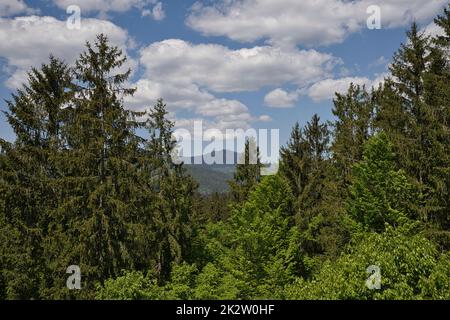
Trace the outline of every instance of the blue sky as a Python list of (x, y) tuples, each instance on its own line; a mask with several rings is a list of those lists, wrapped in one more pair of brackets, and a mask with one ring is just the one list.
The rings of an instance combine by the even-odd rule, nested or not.
[[(105, 32), (113, 43), (121, 47), (130, 58), (129, 66), (135, 71), (129, 85), (138, 87), (137, 96), (124, 102), (129, 107), (140, 111), (152, 105), (158, 96), (166, 99), (172, 117), (180, 128), (191, 128), (193, 119), (203, 119), (207, 127), (221, 130), (239, 128), (279, 128), (282, 145), (287, 141), (291, 128), (297, 120), (303, 125), (317, 112), (323, 121), (332, 119), (332, 92), (345, 90), (351, 80), (368, 86), (377, 85), (387, 74), (387, 67), (393, 54), (405, 39), (405, 32), (414, 18), (428, 33), (437, 31), (432, 21), (448, 1), (442, 0), (392, 0), (378, 1), (358, 0), (351, 3), (341, 0), (296, 1), (292, 0), (270, 1), (266, 0), (214, 1), (158, 0), (0, 0), (0, 74), (1, 111), (6, 109), (4, 101), (24, 80), (26, 70), (45, 61), (50, 52), (71, 63), (81, 51), (86, 40), (92, 40), (98, 32)], [(81, 10), (81, 29), (68, 29), (66, 7), (71, 4), (78, 5)], [(368, 5), (375, 5), (380, 7), (381, 29), (370, 30), (366, 26)], [(12, 140), (13, 135), (3, 115), (0, 115), (0, 136)]]

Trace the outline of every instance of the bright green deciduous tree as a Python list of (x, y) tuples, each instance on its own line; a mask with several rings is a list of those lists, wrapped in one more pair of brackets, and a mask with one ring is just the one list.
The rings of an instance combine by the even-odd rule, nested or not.
[(379, 133), (370, 139), (364, 146), (363, 160), (354, 166), (354, 180), (350, 188), (350, 197), (348, 201), (348, 211), (351, 216), (368, 230), (377, 231), (383, 231), (386, 223), (393, 226), (397, 226), (404, 222), (407, 217), (411, 217), (412, 213), (410, 207), (414, 200), (413, 188), (403, 171), (395, 169), (395, 161), (392, 147), (385, 133)]
[[(450, 274), (450, 255), (440, 255), (434, 244), (422, 236), (408, 231), (409, 227), (405, 226), (405, 228), (397, 229), (390, 227), (383, 233), (366, 233), (356, 240), (336, 262), (327, 262), (311, 281), (305, 281), (299, 278), (296, 283), (287, 289), (287, 297), (293, 299), (330, 299), (335, 300), (398, 299), (450, 299), (450, 285), (448, 281)], [(374, 266), (373, 270), (379, 271), (380, 287), (376, 288), (374, 279), (368, 279), (374, 276), (373, 271), (367, 271), (370, 266)]]
[[(298, 233), (295, 227), (291, 210), (292, 200), (288, 183), (282, 178), (278, 176), (270, 176), (264, 178), (254, 191), (250, 193), (249, 198), (241, 208), (235, 209), (227, 223), (222, 225), (222, 229), (216, 237), (222, 242), (222, 246), (214, 240), (212, 244), (208, 244), (216, 252), (222, 251), (221, 256), (215, 256), (216, 269), (212, 270), (212, 266), (205, 270), (226, 275), (224, 279), (227, 283), (221, 283), (218, 287), (234, 287), (233, 291), (239, 291), (236, 298), (271, 298), (281, 297), (280, 289), (292, 279), (301, 270), (301, 261), (298, 249)], [(234, 285), (230, 284), (234, 281)]]

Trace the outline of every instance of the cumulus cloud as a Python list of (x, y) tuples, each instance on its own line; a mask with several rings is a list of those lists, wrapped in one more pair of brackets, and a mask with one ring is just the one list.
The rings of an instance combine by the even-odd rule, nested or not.
[(72, 5), (76, 5), (80, 7), (82, 11), (89, 12), (99, 11), (104, 12), (125, 12), (133, 8), (144, 8), (148, 4), (154, 1), (142, 0), (113, 0), (115, 1), (107, 0), (53, 0), (54, 3), (60, 8), (64, 10), (68, 7)]
[(432, 22), (433, 23), (431, 23), (420, 31), (427, 35), (432, 37), (443, 36), (445, 33), (444, 29)]
[(161, 2), (157, 2), (151, 10), (149, 9), (144, 10), (142, 14), (144, 16), (149, 16), (153, 18), (154, 20), (159, 21), (163, 20), (165, 17), (165, 12), (163, 8), (163, 4)]
[(287, 0), (220, 0), (212, 4), (208, 1), (200, 1), (194, 4), (186, 21), (188, 26), (209, 36), (226, 36), (234, 40), (244, 42), (251, 42), (262, 39), (268, 40), (272, 44), (276, 44), (280, 46), (291, 46), (296, 44), (311, 45), (325, 45), (342, 42), (349, 34), (357, 32), (365, 28), (368, 16), (367, 8), (372, 5), (378, 5), (381, 10), (382, 28), (389, 28), (403, 26), (410, 23), (412, 19), (422, 22), (436, 15), (447, 2), (447, 0), (435, 0), (431, 1), (415, 0), (387, 0), (383, 1), (363, 0), (348, 1), (344, 0), (321, 0), (309, 1)]
[[(171, 39), (154, 43), (140, 50), (140, 64), (143, 68), (143, 77), (135, 83), (137, 90), (135, 95), (127, 99), (127, 104), (132, 108), (141, 110), (153, 105), (158, 98), (163, 97), (166, 101), (171, 111), (175, 113), (180, 110), (186, 110), (208, 119), (217, 128), (248, 128), (251, 123), (257, 121), (267, 122), (271, 120), (269, 116), (264, 115), (257, 117), (251, 115), (247, 106), (240, 101), (218, 97), (220, 93), (253, 91), (258, 90), (266, 86), (282, 85), (288, 83), (292, 83), (302, 86), (310, 85), (329, 76), (334, 66), (340, 63), (339, 59), (327, 54), (323, 54), (313, 50), (283, 50), (269, 46), (233, 50), (220, 45), (210, 44), (201, 44), (195, 45), (179, 39)], [(296, 100), (294, 94), (287, 94), (283, 103), (287, 104), (286, 99)]]
[(142, 16), (149, 16), (156, 20), (162, 20), (165, 18), (165, 14), (162, 2), (155, 0), (81, 0), (53, 0), (55, 5), (64, 10), (71, 5), (75, 5), (79, 6), (82, 12), (98, 12), (102, 14), (110, 12), (125, 12), (134, 8), (142, 11)]
[(262, 122), (271, 122), (272, 120), (272, 118), (270, 116), (266, 115), (262, 115), (258, 117), (258, 120)]
[(175, 116), (179, 111), (186, 111), (191, 112), (204, 119), (208, 119), (209, 127), (222, 130), (229, 128), (248, 128), (252, 122), (259, 121), (267, 121), (267, 118), (258, 118), (251, 115), (247, 106), (239, 101), (230, 99), (219, 98), (193, 84), (178, 83), (175, 81), (161, 81), (149, 78), (145, 78), (139, 80), (133, 85), (137, 90), (134, 96), (126, 98), (125, 102), (128, 108), (140, 111), (144, 111), (155, 104), (158, 98), (164, 98), (169, 110), (173, 114), (178, 126), (181, 126), (178, 119)]
[(32, 14), (37, 12), (38, 11), (27, 6), (25, 2), (22, 0), (1, 0), (0, 5), (0, 17), (6, 17), (21, 14)]
[[(143, 67), (143, 77), (130, 85), (138, 88), (134, 97), (127, 98), (126, 102), (128, 107), (141, 110), (152, 106), (159, 97), (165, 98), (172, 113), (184, 110), (192, 112), (199, 117), (208, 118), (211, 124), (218, 128), (228, 128), (232, 127), (247, 128), (253, 121), (267, 121), (268, 117), (255, 117), (250, 114), (247, 106), (236, 100), (217, 97), (208, 88), (218, 87), (222, 86), (227, 89), (232, 86), (233, 78), (224, 79), (217, 81), (206, 81), (206, 77), (200, 78), (182, 75), (186, 70), (179, 67), (184, 63), (178, 60), (173, 52), (167, 56), (151, 50), (159, 46), (155, 45), (148, 50), (144, 49), (140, 52), (140, 62)], [(0, 18), (0, 40), (4, 44), (0, 48), (0, 56), (5, 62), (4, 69), (8, 70), (9, 76), (5, 84), (11, 88), (18, 88), (26, 79), (26, 72), (33, 66), (37, 66), (47, 61), (50, 53), (65, 60), (69, 64), (73, 62), (83, 50), (86, 41), (93, 41), (98, 33), (105, 33), (110, 39), (112, 43), (119, 46), (127, 53), (126, 49), (131, 41), (127, 31), (110, 22), (97, 19), (83, 19), (80, 30), (71, 30), (67, 28), (66, 23), (53, 17), (28, 16), (30, 17)], [(184, 64), (186, 68), (192, 72), (197, 70), (214, 76), (208, 69), (202, 69), (202, 59), (194, 59), (196, 53), (189, 50), (183, 54), (190, 58)], [(132, 60), (128, 66), (136, 70), (137, 62)], [(220, 57), (212, 55), (211, 59), (220, 64)], [(221, 48), (220, 54), (227, 51), (233, 52), (225, 48)], [(222, 70), (222, 76), (225, 76), (226, 70)], [(186, 44), (188, 48), (194, 46)]]
[(368, 89), (379, 86), (389, 74), (387, 73), (377, 75), (373, 80), (366, 77), (352, 77), (330, 78), (319, 81), (310, 86), (301, 88), (290, 92), (284, 90), (280, 88), (274, 90), (267, 94), (265, 98), (265, 104), (270, 107), (279, 108), (287, 108), (291, 107), (299, 100), (301, 96), (309, 96), (313, 101), (317, 102), (334, 99), (335, 93), (345, 94), (346, 93), (351, 83), (358, 85), (364, 86)]
[(335, 95), (335, 93), (346, 93), (351, 83), (361, 85), (365, 85), (369, 89), (372, 87), (377, 87), (381, 83), (382, 83), (387, 74), (381, 74), (374, 79), (370, 79), (365, 77), (348, 77), (337, 79), (328, 79), (320, 81), (311, 86), (307, 91), (307, 95), (313, 100), (317, 102), (325, 100), (332, 99)]
[(386, 58), (384, 56), (380, 56), (380, 57), (371, 63), (369, 64), (369, 68), (380, 67), (387, 67), (390, 61)]
[(293, 92), (288, 92), (280, 88), (277, 88), (266, 95), (264, 99), (265, 104), (270, 107), (279, 108), (288, 108), (294, 106), (295, 102), (299, 99), (299, 94), (297, 91)]
[(209, 119), (210, 125), (220, 129), (235, 128), (248, 128), (252, 122), (259, 121), (266, 122), (271, 120), (269, 116), (264, 115), (257, 117), (251, 115), (247, 106), (241, 102), (236, 100), (217, 97), (220, 93), (255, 91), (267, 86), (274, 86), (293, 83), (299, 86), (306, 86), (330, 76), (334, 67), (341, 61), (329, 54), (320, 53), (314, 50), (300, 50), (293, 48), (286, 50), (270, 46), (263, 46), (233, 50), (224, 46), (215, 44), (194, 44), (178, 39), (169, 39), (160, 42), (156, 42), (140, 50), (140, 65), (144, 67), (143, 78), (136, 83), (137, 91), (134, 97), (127, 99), (127, 103), (133, 108), (142, 109), (143, 106), (151, 106), (159, 97), (163, 97), (172, 111), (183, 109), (189, 110), (200, 116)]
[(143, 111), (154, 105), (158, 98), (163, 98), (167, 104), (169, 111), (175, 115), (177, 111), (187, 110), (194, 113), (201, 117), (208, 118), (215, 123), (216, 127), (225, 128), (227, 124), (233, 127), (248, 127), (249, 123), (258, 120), (250, 115), (248, 107), (236, 100), (218, 98), (212, 94), (201, 89), (194, 84), (185, 84), (174, 81), (161, 81), (149, 78), (145, 78), (138, 81), (134, 84), (137, 90), (134, 96), (126, 98), (126, 103), (129, 108), (136, 110)]
[(175, 82), (161, 82), (150, 76), (139, 80), (134, 85), (137, 89), (136, 93), (131, 97), (128, 97), (126, 101), (131, 108), (142, 111), (149, 106), (151, 106), (160, 98), (164, 98), (167, 103), (170, 110), (179, 110), (181, 109), (192, 110), (197, 106), (207, 103), (214, 99), (213, 95), (201, 89), (194, 84), (178, 84)]
[[(63, 59), (68, 63), (72, 63), (84, 49), (85, 42), (95, 40), (96, 35), (100, 33), (106, 34), (112, 43), (121, 47), (124, 51), (129, 41), (128, 33), (123, 29), (110, 22), (96, 19), (83, 19), (80, 30), (70, 30), (66, 25), (66, 21), (62, 21), (52, 17), (26, 16), (28, 17), (17, 17), (12, 19), (4, 18), (0, 18), (0, 57), (4, 59), (6, 63), (6, 67), (9, 71), (9, 77), (6, 84), (9, 88), (18, 88), (26, 79), (26, 73), (32, 67), (48, 61), (49, 53)], [(133, 66), (133, 61), (130, 59), (128, 67)]]
[(179, 39), (170, 39), (152, 44), (141, 51), (141, 62), (146, 68), (148, 74), (162, 81), (176, 80), (181, 83), (195, 84), (201, 87), (217, 92), (229, 92), (252, 91), (257, 90), (265, 86), (273, 86), (291, 83), (302, 86), (321, 80), (330, 74), (333, 69), (340, 61), (331, 55), (318, 52), (314, 50), (300, 50), (296, 49), (284, 50), (270, 46), (257, 47), (234, 50), (215, 44), (201, 44), (195, 45)]

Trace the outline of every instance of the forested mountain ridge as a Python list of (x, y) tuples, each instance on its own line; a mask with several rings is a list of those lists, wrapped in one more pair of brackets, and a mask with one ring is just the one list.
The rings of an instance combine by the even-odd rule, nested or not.
[[(334, 121), (324, 124), (316, 114), (304, 127), (295, 124), (290, 139), (280, 152), (280, 169), (277, 175), (261, 177), (261, 164), (237, 164), (227, 194), (200, 195), (197, 184), (184, 165), (174, 163), (171, 156), (175, 143), (172, 136), (174, 128), (162, 99), (146, 114), (128, 111), (122, 101), (135, 90), (125, 86), (131, 71), (119, 72), (127, 58), (101, 34), (71, 66), (52, 56), (47, 64), (30, 71), (27, 84), (16, 92), (8, 102), (7, 118), (16, 135), (15, 142), (0, 141), (0, 299), (443, 299), (450, 300), (450, 6), (434, 22), (444, 30), (443, 35), (430, 37), (420, 32), (416, 24), (411, 25), (407, 39), (394, 56), (389, 75), (377, 89), (351, 85), (346, 94), (336, 94), (333, 104)], [(66, 268), (71, 265), (79, 265), (82, 275), (81, 290), (68, 290)], [(147, 129), (149, 138), (143, 139), (135, 133), (140, 129)], [(247, 140), (244, 156), (248, 158), (250, 144)]]
[[(208, 164), (204, 160), (204, 155), (200, 156), (192, 157), (186, 159), (182, 158), (181, 161), (183, 161), (187, 170), (199, 184), (199, 188), (198, 190), (201, 194), (208, 195), (214, 193), (229, 193), (229, 188), (228, 181), (232, 180), (235, 170), (235, 165), (241, 155), (235, 152), (227, 150), (222, 150), (215, 152), (223, 157), (220, 163)], [(234, 161), (227, 163), (227, 158)]]
[(229, 189), (228, 181), (232, 179), (234, 171), (234, 165), (232, 169), (226, 165), (219, 165), (215, 166), (205, 165), (186, 165), (187, 172), (196, 180), (199, 186), (198, 191), (202, 194), (206, 195), (217, 192), (218, 193), (227, 193)]

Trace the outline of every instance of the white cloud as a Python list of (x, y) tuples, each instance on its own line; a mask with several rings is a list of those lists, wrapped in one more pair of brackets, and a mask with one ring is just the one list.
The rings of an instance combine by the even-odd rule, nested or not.
[(381, 56), (373, 62), (369, 64), (370, 69), (371, 68), (383, 66), (381, 67), (387, 67), (389, 63), (389, 60), (383, 56)]
[[(263, 121), (268, 120), (265, 118), (261, 119), (253, 117), (249, 112), (248, 107), (239, 101), (221, 98), (216, 97), (210, 93), (203, 90), (194, 84), (186, 84), (169, 81), (162, 82), (149, 78), (142, 79), (133, 84), (137, 89), (136, 93), (131, 97), (127, 97), (125, 101), (127, 107), (134, 110), (143, 111), (154, 105), (158, 98), (164, 98), (169, 111), (175, 115), (179, 111), (185, 110), (191, 112), (204, 119), (209, 119), (210, 127), (221, 129), (234, 128), (248, 128), (250, 123), (256, 121)], [(181, 125), (177, 121), (177, 126)]]
[[(68, 63), (72, 63), (84, 49), (85, 42), (95, 40), (96, 35), (100, 33), (106, 34), (112, 43), (119, 46), (124, 50), (129, 42), (129, 37), (126, 31), (110, 22), (96, 19), (82, 19), (81, 30), (71, 30), (67, 28), (66, 21), (62, 21), (52, 17), (48, 17), (29, 16), (27, 17), (17, 17), (13, 19), (4, 18), (0, 18), (0, 57), (6, 61), (7, 69), (10, 70), (10, 76), (5, 84), (11, 88), (18, 88), (26, 78), (26, 73), (33, 66), (38, 66), (42, 63), (47, 62), (50, 54), (63, 59)], [(130, 60), (128, 66), (132, 66), (134, 62)]]
[(6, 17), (15, 15), (20, 14), (31, 14), (36, 12), (38, 10), (35, 10), (31, 8), (29, 8), (23, 0), (1, 0), (0, 3), (0, 17)]
[(171, 111), (186, 109), (209, 120), (214, 127), (219, 129), (236, 128), (248, 128), (252, 122), (259, 121), (266, 122), (271, 120), (269, 116), (264, 115), (259, 117), (252, 116), (246, 105), (239, 101), (217, 97), (218, 93), (255, 91), (267, 86), (274, 86), (292, 83), (301, 86), (306, 86), (330, 76), (333, 69), (341, 61), (331, 55), (320, 53), (314, 50), (282, 49), (270, 46), (265, 46), (233, 50), (221, 45), (211, 44), (199, 44), (195, 45), (179, 39), (169, 39), (160, 42), (156, 42), (140, 50), (140, 64), (144, 68), (143, 78), (136, 83), (137, 91), (134, 97), (127, 99), (127, 103), (130, 107), (141, 109), (153, 105), (158, 98), (163, 97)]
[(163, 20), (165, 17), (165, 12), (163, 8), (163, 4), (160, 2), (159, 2), (155, 4), (152, 10), (148, 10), (144, 11), (142, 15), (145, 16), (151, 16), (154, 20), (159, 21)]
[(137, 89), (136, 93), (133, 96), (126, 99), (127, 105), (136, 110), (142, 110), (154, 104), (159, 98), (163, 98), (167, 103), (170, 110), (177, 110), (181, 109), (192, 110), (197, 106), (205, 104), (214, 99), (213, 95), (200, 89), (195, 84), (188, 84), (178, 85), (177, 83), (167, 82), (160, 82), (150, 77), (149, 77), (138, 80), (134, 85)]
[(430, 1), (416, 0), (386, 0), (382, 1), (366, 0), (349, 1), (345, 0), (320, 0), (310, 1), (288, 0), (220, 0), (211, 5), (209, 1), (199, 1), (192, 8), (191, 12), (186, 21), (188, 26), (209, 36), (226, 36), (234, 40), (245, 42), (251, 42), (262, 39), (267, 39), (270, 43), (285, 46), (291, 46), (295, 44), (314, 45), (324, 45), (342, 42), (349, 34), (357, 32), (366, 27), (366, 22), (369, 15), (365, 12), (370, 5), (378, 5), (381, 9), (382, 28), (389, 28), (403, 26), (410, 23), (414, 19), (420, 22), (425, 21), (436, 15), (447, 2), (447, 0), (434, 0)]
[(251, 116), (247, 107), (239, 101), (219, 98), (201, 89), (194, 84), (185, 84), (169, 81), (162, 82), (152, 79), (142, 79), (133, 85), (138, 89), (133, 97), (127, 97), (125, 101), (128, 107), (137, 110), (142, 111), (154, 105), (158, 98), (164, 98), (169, 110), (175, 114), (178, 111), (185, 110), (193, 112), (202, 117), (216, 120), (216, 127), (222, 127), (225, 122), (233, 122), (235, 127), (241, 124), (246, 128), (250, 122), (258, 120)]
[(266, 95), (264, 99), (266, 105), (270, 107), (279, 108), (288, 108), (294, 106), (295, 102), (297, 101), (299, 97), (299, 93), (297, 91), (293, 92), (290, 93), (280, 88), (277, 88)]
[(270, 116), (266, 115), (261, 115), (258, 119), (259, 121), (264, 122), (271, 122), (272, 120), (272, 118)]
[(439, 36), (443, 36), (445, 34), (444, 30), (433, 22), (431, 23), (421, 30), (421, 32), (423, 32), (427, 35), (433, 37)]
[(236, 100), (218, 99), (214, 99), (203, 105), (198, 106), (196, 111), (200, 114), (209, 117), (220, 117), (223, 119), (228, 119), (232, 118), (237, 115), (243, 115), (248, 113), (248, 109), (245, 105), (240, 102)]
[[(50, 53), (65, 60), (70, 65), (84, 49), (85, 41), (93, 41), (98, 33), (103, 32), (110, 38), (111, 42), (124, 50), (131, 41), (127, 32), (110, 22), (97, 19), (82, 19), (81, 30), (71, 30), (66, 27), (66, 22), (50, 17), (28, 16), (30, 17), (0, 18), (0, 41), (5, 44), (0, 47), (0, 56), (5, 62), (4, 68), (8, 71), (9, 77), (5, 84), (11, 88), (19, 87), (26, 79), (26, 72), (33, 66), (38, 66), (42, 63), (47, 62)], [(171, 72), (167, 77), (160, 77), (158, 73), (154, 71), (153, 65), (148, 63), (147, 59), (152, 59), (148, 51), (143, 50), (140, 62), (144, 68), (144, 77), (129, 86), (136, 86), (138, 90), (134, 97), (127, 98), (126, 103), (130, 108), (142, 110), (151, 106), (161, 97), (166, 100), (171, 112), (185, 110), (207, 119), (217, 128), (249, 127), (250, 123), (261, 119), (251, 115), (247, 106), (237, 100), (220, 98), (208, 91), (207, 86), (202, 86), (196, 83), (195, 79), (190, 78), (182, 79), (181, 73)], [(175, 59), (171, 62), (158, 64), (158, 72), (165, 74), (165, 68), (177, 68), (183, 63)], [(189, 61), (193, 70), (197, 68), (196, 63), (201, 64), (201, 60)], [(129, 65), (135, 69), (137, 63), (131, 60)], [(154, 55), (155, 62), (164, 57)], [(213, 59), (219, 59), (216, 55)], [(267, 120), (264, 116), (261, 120)]]
[(383, 73), (378, 75), (373, 80), (366, 77), (344, 77), (335, 79), (331, 78), (322, 80), (315, 83), (308, 87), (303, 87), (292, 92), (288, 92), (280, 88), (273, 91), (266, 95), (265, 100), (266, 105), (272, 107), (285, 108), (292, 107), (297, 100), (302, 96), (309, 96), (313, 101), (317, 102), (334, 99), (335, 93), (346, 94), (351, 83), (358, 85), (365, 86), (369, 90), (373, 87), (378, 87), (388, 75), (388, 73)]
[(368, 90), (372, 87), (377, 87), (381, 83), (382, 83), (387, 74), (381, 74), (372, 80), (368, 78), (364, 77), (348, 77), (337, 79), (327, 79), (316, 83), (310, 87), (307, 91), (308, 96), (312, 99), (317, 102), (334, 98), (336, 92), (341, 94), (347, 92), (348, 89), (351, 83), (356, 84), (365, 85)]
[(79, 6), (82, 12), (96, 12), (94, 11), (103, 12), (125, 12), (133, 8), (137, 8), (142, 9), (147, 5), (155, 1), (143, 0), (85, 0), (53, 0), (54, 3), (60, 8), (64, 10), (71, 5), (75, 5)]
[(80, 7), (82, 13), (85, 12), (98, 12), (103, 15), (109, 12), (125, 12), (134, 8), (142, 11), (142, 16), (149, 16), (158, 21), (165, 19), (165, 14), (162, 2), (155, 0), (53, 0), (56, 6), (64, 10), (71, 5), (76, 5)]
[(217, 92), (229, 92), (254, 91), (266, 86), (272, 86), (293, 83), (300, 86), (307, 85), (327, 77), (340, 61), (331, 55), (320, 53), (314, 50), (300, 50), (296, 49), (284, 50), (275, 47), (267, 46), (248, 48), (233, 50), (223, 46), (214, 44), (201, 44), (195, 45), (182, 40), (173, 39), (153, 43), (141, 51), (141, 62), (146, 68), (147, 74), (162, 81), (176, 81), (180, 83), (196, 84), (200, 87)]

